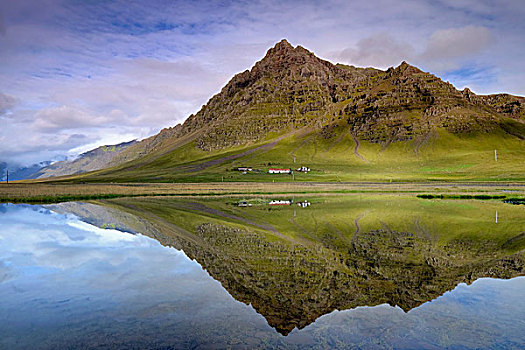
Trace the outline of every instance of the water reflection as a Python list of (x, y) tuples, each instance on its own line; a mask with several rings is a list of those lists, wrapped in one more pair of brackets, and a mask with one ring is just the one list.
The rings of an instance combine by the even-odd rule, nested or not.
[[(524, 278), (508, 280), (478, 279), (482, 277), (510, 278), (523, 274), (524, 220), (522, 207), (502, 204), (452, 203), (454, 211), (439, 203), (430, 210), (424, 202), (409, 203), (404, 199), (378, 200), (330, 199), (299, 211), (290, 208), (268, 209), (268, 205), (237, 207), (238, 201), (203, 201), (152, 198), (105, 201), (98, 204), (68, 203), (49, 207), (1, 205), (0, 286), (0, 348), (43, 348), (95, 346), (110, 348), (135, 347), (146, 348), (173, 347), (258, 347), (315, 348), (359, 346), (367, 348), (376, 347), (436, 348), (517, 347), (523, 342), (525, 307), (522, 291), (525, 286)], [(493, 212), (498, 207), (501, 227), (490, 227), (482, 220), (486, 212)]]
[[(142, 231), (166, 245), (184, 250), (191, 258), (196, 260), (238, 300), (251, 305), (266, 318), (269, 324), (285, 336), (296, 327), (300, 329), (312, 323), (319, 317), (332, 311), (386, 303), (408, 311), (451, 290), (460, 283), (470, 283), (481, 277), (509, 278), (524, 274), (525, 218), (522, 208), (498, 202), (463, 201), (433, 202), (406, 197), (370, 196), (365, 198), (349, 197), (312, 199), (316, 204), (299, 212), (287, 206), (267, 207), (268, 200), (258, 199), (245, 200), (253, 206), (238, 207), (237, 200), (184, 200), (149, 198), (106, 202), (113, 211), (115, 224), (131, 226), (147, 221), (150, 225), (142, 225)], [(93, 205), (65, 204), (61, 207), (70, 211), (88, 213)], [(492, 217), (496, 206), (506, 220), (495, 225)], [(124, 212), (132, 217), (124, 217), (117, 212)]]
[[(207, 343), (204, 333), (209, 335), (220, 344), (219, 329), (231, 323), (237, 323), (255, 329), (270, 330), (263, 318), (255, 313), (252, 308), (236, 301), (194, 261), (190, 260), (183, 252), (162, 246), (156, 241), (142, 235), (132, 235), (114, 230), (101, 229), (81, 221), (71, 215), (58, 214), (42, 207), (2, 205), (0, 244), (1, 267), (0, 302), (0, 348), (10, 349), (45, 348), (51, 349), (92, 347), (125, 348), (156, 347), (157, 336), (161, 345), (172, 343), (188, 348), (192, 342)], [(226, 345), (231, 339), (222, 339)]]

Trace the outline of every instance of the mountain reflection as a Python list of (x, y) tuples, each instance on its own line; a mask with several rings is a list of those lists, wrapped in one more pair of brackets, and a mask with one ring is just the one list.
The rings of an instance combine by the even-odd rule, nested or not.
[[(112, 227), (145, 234), (158, 240), (161, 244), (181, 249), (191, 258), (196, 260), (238, 300), (251, 305), (276, 329), (284, 336), (295, 328), (304, 328), (319, 317), (332, 311), (387, 303), (407, 311), (436, 298), (462, 282), (470, 283), (481, 277), (510, 278), (524, 274), (525, 224), (523, 208), (498, 202), (460, 201), (427, 201), (409, 197), (375, 196), (362, 197), (348, 196), (308, 199), (313, 203), (310, 207), (290, 206), (275, 208), (268, 206), (266, 199), (249, 199), (253, 205), (238, 207), (236, 199), (214, 200), (184, 200), (169, 198), (138, 198), (103, 201), (97, 204), (67, 203), (54, 206), (55, 210), (71, 212), (100, 227)], [(492, 221), (495, 210), (499, 212), (499, 223)]]

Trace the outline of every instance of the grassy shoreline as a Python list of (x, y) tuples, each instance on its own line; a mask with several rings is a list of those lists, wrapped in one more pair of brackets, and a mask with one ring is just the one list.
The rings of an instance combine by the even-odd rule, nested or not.
[(169, 196), (231, 196), (254, 195), (291, 195), (298, 194), (305, 195), (379, 193), (419, 194), (423, 198), (462, 198), (466, 199), (478, 197), (486, 199), (493, 197), (501, 199), (505, 197), (520, 197), (525, 196), (525, 183), (476, 183), (472, 182), (458, 183), (453, 182), (401, 183), (358, 182), (348, 183), (235, 183), (228, 182), (208, 183), (141, 183), (71, 184), (49, 183), (23, 183), (0, 184), (0, 203), (49, 203), (129, 197)]

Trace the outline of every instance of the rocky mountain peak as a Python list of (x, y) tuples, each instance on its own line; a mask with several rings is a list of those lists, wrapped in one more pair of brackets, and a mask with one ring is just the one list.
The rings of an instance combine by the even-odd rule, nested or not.
[(432, 74), (426, 73), (404, 61), (396, 67), (391, 67), (386, 71), (333, 64), (316, 56), (308, 50), (300, 46), (294, 47), (284, 38), (268, 51), (263, 59), (257, 62), (252, 69), (238, 74), (196, 114), (191, 116), (176, 130), (159, 134), (158, 140), (181, 137), (194, 137), (197, 148), (207, 151), (257, 142), (271, 132), (279, 132), (309, 127), (318, 129), (323, 128), (323, 137), (330, 138), (331, 129), (346, 125), (356, 137), (372, 142), (381, 143), (412, 140), (437, 128), (447, 128), (451, 133), (470, 132), (489, 132), (499, 127), (494, 118), (498, 110), (483, 109), (482, 105), (492, 104), (506, 114), (520, 118), (522, 109), (513, 101), (507, 99), (471, 100), (476, 96), (468, 92), (462, 93)]
[(423, 73), (420, 69), (416, 67), (411, 65), (405, 61), (402, 61), (400, 65), (394, 68), (389, 68), (386, 72), (391, 72), (395, 74), (402, 75), (408, 75), (420, 73)]
[(259, 63), (264, 63), (270, 61), (275, 61), (282, 60), (287, 57), (295, 55), (295, 49), (285, 38), (279, 42), (273, 47), (268, 50), (265, 56)]
[(265, 56), (261, 61), (257, 62), (253, 69), (253, 73), (273, 73), (289, 69), (289, 68), (302, 66), (306, 64), (318, 64), (323, 62), (308, 50), (300, 46), (294, 47), (285, 39), (284, 39), (268, 50)]
[(273, 48), (269, 49), (268, 53), (281, 52), (285, 52), (287, 51), (294, 50), (294, 48), (286, 39), (282, 39), (281, 41), (275, 44)]

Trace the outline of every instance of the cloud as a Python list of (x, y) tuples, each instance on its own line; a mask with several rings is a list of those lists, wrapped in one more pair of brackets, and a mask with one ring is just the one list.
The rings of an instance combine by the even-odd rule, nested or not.
[(428, 37), (421, 40), (423, 48), (418, 51), (406, 40), (399, 39), (387, 32), (377, 33), (359, 40), (356, 45), (332, 54), (332, 57), (337, 58), (349, 63), (361, 66), (372, 66), (378, 68), (385, 68), (396, 65), (404, 60), (420, 64), (434, 71), (441, 72), (459, 69), (465, 62), (489, 47), (494, 42), (492, 34), (487, 28), (480, 26), (466, 26), (459, 28), (450, 28), (437, 30)]
[(362, 66), (373, 66), (379, 68), (386, 68), (397, 64), (404, 60), (410, 59), (414, 54), (414, 48), (408, 43), (397, 39), (388, 33), (378, 33), (358, 41), (355, 47), (346, 48), (336, 56), (345, 61)]
[[(30, 273), (28, 268), (38, 266), (40, 271), (45, 270), (50, 274), (62, 275), (64, 278), (81, 274), (83, 278), (78, 282), (84, 282), (91, 287), (108, 288), (112, 286), (137, 282), (144, 283), (154, 278), (161, 284), (164, 277), (176, 275), (197, 274), (194, 278), (201, 278), (205, 275), (197, 262), (188, 259), (184, 252), (162, 246), (157, 241), (139, 234), (135, 235), (111, 229), (102, 229), (84, 222), (71, 214), (58, 214), (41, 207), (31, 206), (8, 206), (0, 204), (0, 208), (5, 209), (0, 214), (4, 229), (0, 232), (0, 257), (0, 283), (15, 279), (20, 281), (38, 279), (41, 275)], [(152, 266), (164, 266), (169, 261), (171, 268), (153, 277), (151, 271)], [(110, 214), (106, 218), (112, 219)], [(32, 277), (28, 279), (28, 272)]]
[[(0, 159), (12, 165), (29, 165), (37, 163), (43, 160), (53, 160), (62, 159), (64, 155), (68, 154), (68, 151), (101, 138), (97, 133), (90, 133), (88, 129), (81, 132), (65, 132), (63, 131), (49, 134), (32, 132), (24, 123), (19, 124), (13, 123), (4, 123), (0, 129), (0, 141), (2, 145), (0, 149)], [(22, 126), (26, 127), (25, 131)]]
[(35, 114), (35, 120), (32, 126), (33, 129), (44, 132), (55, 132), (58, 130), (82, 128), (88, 126), (97, 126), (102, 125), (109, 120), (103, 116), (93, 116), (81, 110), (68, 106), (61, 106), (58, 107), (42, 109)]
[(0, 116), (4, 115), (7, 111), (11, 109), (16, 105), (17, 101), (18, 100), (14, 97), (0, 92)]
[[(340, 0), (314, 1), (297, 1), (259, 0), (240, 2), (179, 1), (175, 2), (151, 1), (147, 3), (126, 1), (90, 2), (44, 0), (36, 2), (0, 2), (0, 9), (8, 29), (0, 37), (0, 91), (19, 100), (2, 119), (9, 118), (9, 124), (0, 128), (0, 149), (13, 149), (21, 163), (39, 157), (58, 156), (72, 134), (86, 135), (86, 145), (98, 146), (103, 142), (147, 137), (166, 127), (182, 122), (189, 114), (197, 112), (234, 74), (249, 68), (264, 55), (267, 49), (282, 38), (312, 50), (318, 55), (338, 62), (385, 68), (405, 60), (446, 78), (449, 71), (452, 84), (476, 85), (479, 92), (503, 91), (525, 95), (523, 63), (515, 58), (525, 56), (525, 45), (523, 40), (525, 8), (513, 0), (494, 2), (483, 0), (404, 1), (392, 6), (390, 0), (346, 1)], [(23, 134), (32, 153), (21, 153), (11, 146), (22, 141), (14, 136)], [(485, 82), (476, 74), (465, 73), (489, 69), (494, 76)], [(0, 101), (0, 112), (7, 110)], [(82, 144), (71, 149), (84, 149)]]
[(493, 40), (491, 33), (487, 28), (479, 26), (465, 26), (467, 27), (445, 29), (434, 32), (428, 41), (426, 49), (420, 56), (419, 59), (430, 62), (435, 69), (443, 71), (453, 69), (458, 67), (457, 61), (474, 55), (489, 47)]

